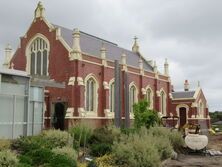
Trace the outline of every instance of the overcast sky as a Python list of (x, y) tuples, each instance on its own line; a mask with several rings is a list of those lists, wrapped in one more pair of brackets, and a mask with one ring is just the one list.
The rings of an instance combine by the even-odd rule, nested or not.
[[(140, 49), (144, 57), (157, 61), (159, 71), (163, 71), (163, 67), (164, 59), (167, 58), (169, 63), (171, 79), (174, 86), (175, 90), (182, 90), (185, 78), (189, 80), (191, 89), (196, 89), (198, 81), (200, 81), (201, 86), (208, 101), (210, 111), (218, 110), (222, 110), (222, 46), (222, 0), (124, 0), (56, 0), (42, 0), (43, 4), (46, 10), (46, 17), (49, 22), (63, 26), (71, 29), (76, 28), (88, 33), (116, 43), (124, 48), (131, 49), (133, 42), (133, 37), (137, 35)], [(0, 3), (1, 8), (0, 13), (0, 62), (3, 63), (4, 55), (4, 48), (8, 42), (11, 44), (14, 50), (18, 47), (19, 37), (24, 35), (33, 20), (34, 10), (38, 2), (37, 0), (1, 0)]]

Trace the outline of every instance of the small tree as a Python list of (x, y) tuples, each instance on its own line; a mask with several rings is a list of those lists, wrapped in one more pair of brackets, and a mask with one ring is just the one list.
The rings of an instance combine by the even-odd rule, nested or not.
[(158, 118), (158, 113), (156, 111), (149, 109), (149, 102), (144, 99), (133, 105), (134, 119), (134, 125), (136, 128), (140, 128), (142, 126), (146, 126), (144, 127), (149, 128), (154, 125), (159, 123), (160, 121), (159, 116)]

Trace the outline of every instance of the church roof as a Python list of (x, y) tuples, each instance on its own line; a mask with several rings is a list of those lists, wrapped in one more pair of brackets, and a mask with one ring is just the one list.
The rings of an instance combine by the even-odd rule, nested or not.
[(173, 99), (183, 99), (190, 98), (194, 98), (195, 91), (182, 91), (180, 92), (172, 92)]
[[(120, 47), (116, 44), (100, 38), (86, 33), (81, 31), (80, 32), (80, 45), (82, 52), (87, 53), (91, 55), (96, 57), (100, 57), (100, 50), (102, 46), (102, 42), (106, 50), (106, 55), (107, 59), (112, 61), (117, 60), (121, 61), (121, 56), (123, 52), (125, 53), (127, 57), (126, 59), (126, 63), (131, 66), (139, 68), (139, 61), (140, 55), (131, 51)], [(73, 31), (67, 28), (61, 26), (55, 25), (53, 26), (57, 27), (61, 29), (61, 35), (66, 42), (71, 48), (72, 46), (73, 40), (72, 35)], [(143, 64), (144, 70), (149, 71), (153, 71), (153, 67), (143, 58)]]

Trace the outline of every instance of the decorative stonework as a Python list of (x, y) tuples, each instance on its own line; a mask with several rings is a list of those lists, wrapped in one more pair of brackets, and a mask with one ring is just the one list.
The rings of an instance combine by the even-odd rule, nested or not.
[(109, 90), (110, 88), (109, 89), (109, 84), (105, 81), (103, 81), (103, 85), (104, 89)]
[(160, 97), (160, 91), (157, 90), (156, 93), (157, 97)]
[(82, 77), (77, 77), (78, 86), (79, 85), (80, 85), (84, 86), (84, 82)]
[(114, 118), (114, 112), (110, 112), (110, 110), (108, 109), (104, 109), (105, 117), (112, 118)]
[(73, 86), (75, 82), (75, 77), (70, 77), (69, 80), (68, 85), (72, 85)]
[(127, 67), (126, 58), (126, 54), (123, 52), (121, 56), (121, 63), (123, 66), (123, 71), (127, 71), (126, 72), (128, 71)]
[(66, 114), (65, 118), (73, 117), (74, 109), (73, 107), (69, 107), (68, 109), (67, 107)]
[(141, 91), (143, 95), (146, 95), (146, 89), (145, 88), (141, 88)]
[(41, 18), (45, 16), (45, 9), (42, 4), (42, 2), (39, 2), (36, 9), (35, 10), (35, 18), (39, 18), (40, 17)]
[(73, 43), (72, 50), (70, 54), (70, 61), (75, 60), (82, 60), (82, 57), (80, 45), (80, 33), (79, 29), (75, 28), (77, 29), (74, 29), (73, 34)]

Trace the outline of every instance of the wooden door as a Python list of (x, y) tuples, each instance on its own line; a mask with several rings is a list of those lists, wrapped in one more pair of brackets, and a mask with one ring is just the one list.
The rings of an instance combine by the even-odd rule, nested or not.
[(181, 107), (179, 110), (180, 123), (180, 127), (182, 127), (186, 124), (187, 120), (186, 114), (187, 116), (186, 109), (185, 107)]

